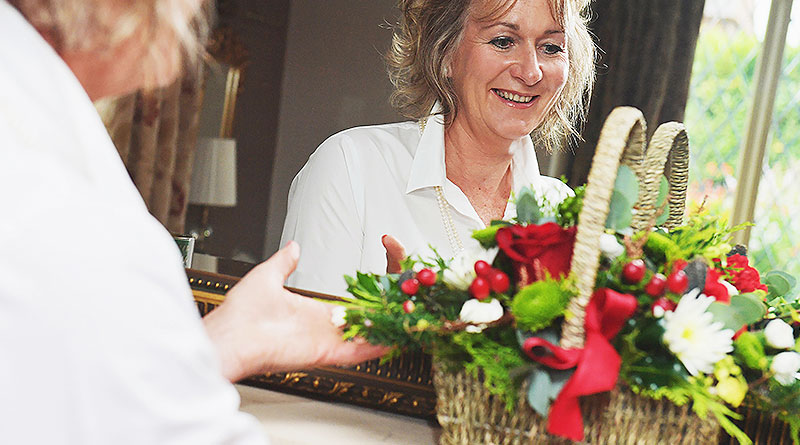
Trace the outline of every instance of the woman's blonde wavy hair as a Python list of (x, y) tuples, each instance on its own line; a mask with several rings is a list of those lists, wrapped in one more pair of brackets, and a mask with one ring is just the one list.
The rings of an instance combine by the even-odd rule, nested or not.
[[(38, 30), (45, 33), (57, 52), (68, 51), (95, 51), (101, 53), (105, 50), (110, 50), (137, 33), (146, 51), (142, 65), (147, 67), (144, 81), (145, 87), (153, 87), (157, 74), (179, 64), (184, 57), (191, 63), (204, 53), (204, 46), (208, 31), (208, 9), (210, 2), (195, 0), (131, 0), (119, 1), (97, 0), (8, 0)], [(158, 45), (166, 40), (177, 43), (168, 46), (166, 54), (163, 46)]]
[[(391, 46), (387, 56), (390, 77), (395, 89), (391, 98), (392, 103), (406, 118), (419, 119), (428, 115), (434, 103), (439, 100), (446, 125), (450, 125), (458, 112), (458, 100), (452, 82), (448, 80), (445, 69), (450, 63), (461, 40), (467, 18), (478, 11), (474, 4), (480, 0), (398, 0), (401, 17), (395, 29)], [(551, 12), (557, 23), (565, 29), (569, 67), (567, 81), (557, 101), (531, 135), (535, 144), (550, 150), (562, 146), (567, 138), (580, 139), (580, 127), (585, 119), (594, 82), (596, 49), (587, 27), (589, 0), (548, 0)], [(487, 4), (481, 5), (479, 21), (490, 20), (500, 16), (513, 7), (517, 0), (485, 0)]]

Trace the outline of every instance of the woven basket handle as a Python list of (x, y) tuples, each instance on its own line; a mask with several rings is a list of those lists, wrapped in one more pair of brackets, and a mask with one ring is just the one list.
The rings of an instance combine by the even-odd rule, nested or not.
[(642, 160), (644, 156), (646, 127), (644, 116), (638, 109), (630, 107), (619, 107), (612, 110), (601, 131), (589, 174), (581, 213), (579, 219), (571, 264), (571, 270), (576, 276), (577, 295), (571, 299), (567, 309), (572, 315), (565, 320), (562, 332), (561, 346), (567, 348), (582, 348), (584, 341), (584, 329), (585, 309), (593, 292), (600, 259), (599, 239), (604, 230), (618, 169), (621, 163), (630, 167), (638, 178), (642, 178)]
[(688, 138), (683, 124), (676, 122), (669, 122), (661, 125), (657, 128), (648, 145), (642, 167), (642, 174), (639, 178), (640, 186), (637, 208), (637, 212), (634, 216), (632, 226), (635, 232), (644, 230), (653, 225), (656, 210), (655, 205), (658, 197), (661, 178), (669, 159), (670, 173), (668, 178), (669, 186), (669, 216), (664, 226), (670, 229), (682, 224), (685, 206), (685, 201), (688, 176)]

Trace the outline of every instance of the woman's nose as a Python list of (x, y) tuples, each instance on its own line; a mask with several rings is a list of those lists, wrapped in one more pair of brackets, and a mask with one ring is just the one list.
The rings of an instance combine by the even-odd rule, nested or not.
[(516, 61), (512, 74), (528, 86), (531, 86), (537, 83), (542, 79), (543, 73), (539, 63), (535, 48), (532, 48), (520, 53), (520, 58)]

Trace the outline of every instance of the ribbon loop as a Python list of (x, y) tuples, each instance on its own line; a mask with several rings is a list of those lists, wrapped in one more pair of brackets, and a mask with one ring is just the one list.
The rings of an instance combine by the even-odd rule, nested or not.
[(580, 410), (579, 397), (611, 390), (616, 384), (622, 360), (609, 341), (618, 333), (637, 308), (637, 301), (632, 295), (619, 293), (603, 287), (594, 293), (586, 309), (585, 328), (585, 343), (583, 349), (564, 349), (538, 337), (528, 338), (523, 345), (523, 351), (533, 360), (551, 368), (561, 370), (576, 367), (576, 370), (552, 405), (548, 417), (548, 432), (563, 437), (576, 441), (584, 440), (582, 415)]

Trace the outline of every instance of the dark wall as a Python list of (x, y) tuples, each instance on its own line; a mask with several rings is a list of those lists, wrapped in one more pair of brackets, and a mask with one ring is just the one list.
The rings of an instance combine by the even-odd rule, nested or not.
[(390, 44), (392, 34), (389, 24), (394, 23), (399, 12), (395, 7), (396, 0), (292, 0), (281, 101), (278, 140), (271, 186), (262, 192), (271, 195), (267, 226), (260, 229), (266, 233), (265, 257), (274, 252), (278, 247), (286, 210), (287, 193), (292, 179), (320, 143), (329, 136), (341, 130), (354, 126), (397, 121), (402, 119), (388, 103), (392, 88), (387, 76), (383, 56)]
[[(214, 229), (214, 235), (204, 243), (203, 250), (218, 256), (246, 258), (256, 260), (262, 257), (269, 200), (269, 191), (276, 147), (280, 102), (290, 5), (290, 0), (228, 0), (220, 2), (221, 24), (233, 27), (244, 45), (249, 55), (235, 113), (234, 136), (237, 142), (237, 206), (232, 208), (210, 208), (209, 221)], [(199, 219), (199, 209), (190, 206), (187, 227), (197, 227)]]

